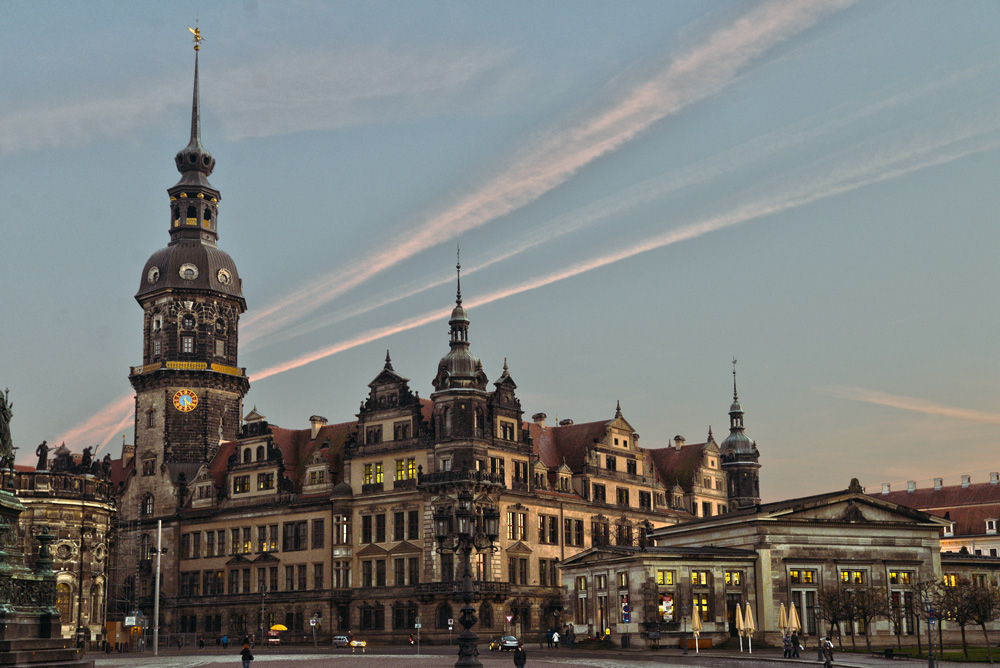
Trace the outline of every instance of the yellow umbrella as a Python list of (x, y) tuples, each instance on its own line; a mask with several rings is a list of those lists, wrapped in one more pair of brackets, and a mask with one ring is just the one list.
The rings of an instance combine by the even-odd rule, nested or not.
[(793, 601), (790, 606), (790, 610), (789, 615), (788, 624), (792, 631), (797, 632), (801, 630), (802, 625), (796, 610), (795, 604)]
[(698, 604), (696, 599), (693, 606), (692, 621), (691, 627), (693, 635), (695, 639), (696, 654), (699, 653), (699, 647), (698, 638), (702, 628), (702, 624)]
[(744, 631), (748, 639), (748, 651), (752, 654), (752, 635), (755, 630), (754, 620), (752, 610), (748, 602), (746, 605), (744, 624)]
[(778, 629), (782, 632), (783, 636), (788, 634), (788, 629), (789, 625), (786, 610), (784, 603), (781, 603), (780, 606), (778, 620)]
[(743, 646), (742, 639), (743, 641), (744, 624), (741, 606), (737, 603), (735, 607), (735, 624), (740, 645), (740, 651), (743, 652)]
[(270, 630), (279, 631), (288, 631), (287, 627), (281, 624), (276, 624), (272, 626), (271, 625)]

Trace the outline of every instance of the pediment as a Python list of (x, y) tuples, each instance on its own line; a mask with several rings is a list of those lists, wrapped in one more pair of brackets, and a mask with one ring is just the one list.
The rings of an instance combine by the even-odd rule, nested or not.
[(419, 547), (407, 541), (403, 541), (389, 551), (392, 555), (409, 554), (418, 554), (422, 551)]
[(521, 541), (517, 541), (517, 542), (505, 549), (508, 554), (520, 554), (529, 555), (534, 552), (525, 544)]
[(252, 563), (245, 556), (241, 554), (237, 554), (227, 561), (225, 565), (229, 566)]
[(281, 560), (271, 552), (263, 552), (258, 557), (253, 560), (253, 563), (258, 564), (264, 562), (272, 562), (277, 563)]
[(403, 377), (390, 369), (384, 369), (367, 385), (372, 388), (390, 385), (404, 385), (409, 382), (409, 379)]
[(384, 557), (388, 554), (387, 550), (378, 546), (373, 544), (370, 544), (357, 552), (357, 557)]
[(787, 507), (774, 510), (766, 514), (775, 520), (790, 521), (869, 523), (890, 523), (925, 524), (929, 522), (947, 524), (944, 521), (913, 509), (859, 493), (848, 493), (839, 495), (830, 495), (810, 503), (805, 499), (798, 505), (789, 504)]
[(607, 424), (608, 429), (615, 429), (627, 431), (631, 434), (635, 431), (631, 424), (623, 417), (617, 417)]

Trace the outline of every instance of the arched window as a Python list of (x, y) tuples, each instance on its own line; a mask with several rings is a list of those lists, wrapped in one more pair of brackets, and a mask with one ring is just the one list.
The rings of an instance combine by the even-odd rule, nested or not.
[(179, 207), (175, 205), (173, 208), (173, 219), (175, 224), (179, 223), (179, 218), (180, 214), (179, 211)]
[(187, 220), (187, 224), (195, 224), (197, 216), (196, 208), (193, 206), (189, 206), (187, 209), (187, 214), (186, 216)]
[(148, 493), (143, 497), (140, 510), (142, 515), (149, 516), (153, 515), (154, 511), (154, 496), (150, 493)]
[(151, 538), (149, 534), (143, 534), (141, 538), (140, 555), (140, 561), (149, 561), (151, 558)]
[(482, 603), (480, 608), (479, 621), (480, 627), (484, 629), (488, 629), (492, 628), (494, 623), (492, 606), (488, 600)]
[(246, 448), (243, 453), (243, 463), (251, 463), (252, 459), (253, 451), (251, 448)]
[(448, 628), (448, 621), (454, 618), (452, 609), (450, 605), (446, 603), (442, 603), (437, 610), (437, 628), (442, 629)]
[(265, 449), (263, 445), (259, 445), (256, 449), (256, 461), (263, 461), (265, 458)]
[(72, 605), (72, 588), (70, 584), (66, 583), (59, 583), (57, 586), (57, 605), (61, 618), (61, 623), (66, 624), (71, 623)]

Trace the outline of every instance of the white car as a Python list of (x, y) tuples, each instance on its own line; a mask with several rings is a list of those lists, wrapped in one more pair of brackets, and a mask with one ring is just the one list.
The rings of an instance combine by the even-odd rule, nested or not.
[(347, 636), (342, 635), (338, 635), (333, 637), (333, 647), (346, 647), (350, 644)]

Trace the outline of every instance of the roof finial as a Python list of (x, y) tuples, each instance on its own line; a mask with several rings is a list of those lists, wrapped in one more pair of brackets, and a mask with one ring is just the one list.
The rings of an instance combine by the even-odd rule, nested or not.
[(732, 361), (733, 368), (734, 386), (734, 402), (738, 401), (736, 381), (736, 369), (737, 359), (734, 357)]
[(508, 362), (506, 356), (504, 359), (503, 370), (505, 373), (509, 371)]
[(714, 441), (714, 439), (711, 425), (709, 426), (708, 435), (708, 442), (710, 442)]
[(460, 277), (461, 264), (460, 261), (460, 244), (457, 248), (457, 262), (456, 266), (457, 274), (457, 293), (456, 302), (459, 307), (462, 303)]
[(200, 50), (200, 42), (204, 40), (200, 33), (200, 29), (198, 25), (199, 18), (196, 15), (196, 27), (194, 28), (188, 27), (189, 31), (193, 34), (194, 45), (195, 44), (194, 48), (195, 52)]
[(620, 400), (618, 400), (616, 406), (616, 411), (615, 418), (618, 419), (622, 417), (622, 413), (620, 404)]
[(385, 361), (385, 366), (384, 368), (388, 370), (393, 370), (391, 363), (391, 361), (389, 349), (387, 349)]
[[(194, 35), (194, 49), (196, 53), (193, 93), (192, 118), (191, 127), (191, 138), (190, 145), (200, 145), (201, 141), (200, 130), (200, 101), (199, 84), (198, 61), (198, 53), (200, 50), (200, 43), (205, 39), (201, 36), (199, 27), (191, 28), (189, 25), (188, 29)], [(198, 25), (198, 21), (196, 17), (196, 26)]]

